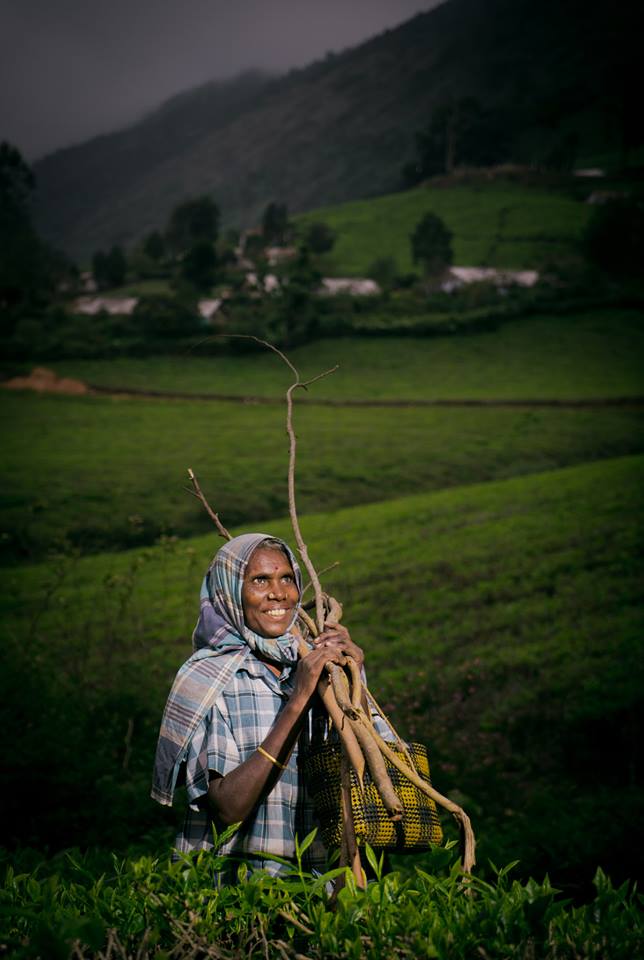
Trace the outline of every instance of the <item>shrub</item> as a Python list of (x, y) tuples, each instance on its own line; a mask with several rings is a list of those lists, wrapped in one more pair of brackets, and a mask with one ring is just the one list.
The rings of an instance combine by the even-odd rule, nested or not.
[(197, 332), (202, 327), (195, 311), (175, 298), (158, 296), (141, 299), (135, 309), (132, 316), (133, 324), (148, 336), (166, 338), (189, 336)]
[[(366, 851), (375, 879), (364, 892), (357, 890), (350, 874), (338, 867), (317, 878), (302, 869), (302, 857), (311, 841), (312, 834), (298, 845), (296, 862), (287, 876), (275, 879), (262, 872), (249, 875), (241, 865), (238, 885), (214, 888), (213, 873), (222, 866), (223, 859), (210, 851), (169, 864), (148, 856), (123, 861), (117, 860), (99, 876), (93, 859), (71, 852), (54, 864), (29, 865), (29, 870), (6, 869), (3, 894), (4, 948), (18, 959), (36, 956), (100, 958), (110, 955), (143, 960), (171, 956), (177, 960), (199, 957), (242, 957), (256, 952), (268, 960), (305, 956), (318, 960), (331, 956), (344, 960), (379, 960), (384, 957), (466, 960), (474, 956), (553, 960), (601, 959), (630, 960), (644, 948), (644, 921), (640, 897), (629, 892), (627, 883), (616, 889), (600, 870), (595, 877), (596, 895), (590, 904), (574, 907), (559, 898), (548, 880), (522, 883), (508, 879), (512, 865), (497, 871), (494, 881), (464, 880), (450, 850), (438, 849), (428, 859), (428, 869), (382, 874), (382, 863), (371, 850)], [(326, 885), (342, 873), (346, 879), (332, 910)]]

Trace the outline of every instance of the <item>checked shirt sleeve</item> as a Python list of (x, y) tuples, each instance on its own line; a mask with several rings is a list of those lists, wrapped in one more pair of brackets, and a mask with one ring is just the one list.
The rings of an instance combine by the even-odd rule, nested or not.
[(241, 758), (228, 719), (225, 703), (222, 698), (214, 706), (205, 717), (192, 740), (186, 762), (186, 786), (189, 802), (192, 808), (196, 809), (196, 802), (208, 792), (209, 771), (214, 771), (224, 776), (241, 764)]

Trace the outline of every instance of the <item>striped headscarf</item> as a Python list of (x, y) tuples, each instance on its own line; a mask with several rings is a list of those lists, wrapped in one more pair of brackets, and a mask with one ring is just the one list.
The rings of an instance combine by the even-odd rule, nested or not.
[(242, 590), (246, 568), (253, 552), (266, 540), (277, 540), (291, 563), (300, 597), (302, 591), (301, 574), (294, 556), (287, 544), (266, 534), (254, 533), (235, 537), (217, 552), (202, 584), (200, 599), (200, 615), (192, 637), (193, 653), (178, 672), (168, 697), (161, 723), (153, 773), (151, 797), (163, 805), (171, 805), (179, 771), (194, 733), (225, 687), (248, 657), (257, 651), (277, 663), (292, 664), (297, 660), (297, 642), (291, 631), (299, 604), (287, 633), (277, 638), (265, 638), (250, 630), (243, 619)]

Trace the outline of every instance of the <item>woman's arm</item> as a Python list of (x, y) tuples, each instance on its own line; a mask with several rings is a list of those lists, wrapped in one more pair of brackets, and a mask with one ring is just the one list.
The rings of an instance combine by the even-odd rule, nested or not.
[[(281, 764), (286, 763), (299, 733), (311, 699), (315, 691), (326, 662), (343, 662), (345, 650), (353, 656), (359, 649), (351, 642), (345, 629), (334, 628), (320, 635), (320, 641), (308, 655), (298, 661), (293, 693), (277, 717), (269, 733), (260, 746)], [(248, 759), (224, 776), (212, 772), (207, 797), (210, 808), (220, 821), (226, 825), (244, 821), (272, 787), (283, 771), (261, 753), (255, 751)]]

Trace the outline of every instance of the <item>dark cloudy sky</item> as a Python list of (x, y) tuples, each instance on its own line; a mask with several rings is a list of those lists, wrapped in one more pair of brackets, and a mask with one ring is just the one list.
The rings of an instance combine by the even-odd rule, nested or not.
[(169, 96), (210, 79), (228, 77), (250, 66), (279, 71), (306, 64), (330, 51), (339, 52), (436, 5), (440, 0), (0, 0), (0, 138), (12, 141), (30, 161), (54, 149), (130, 123)]

